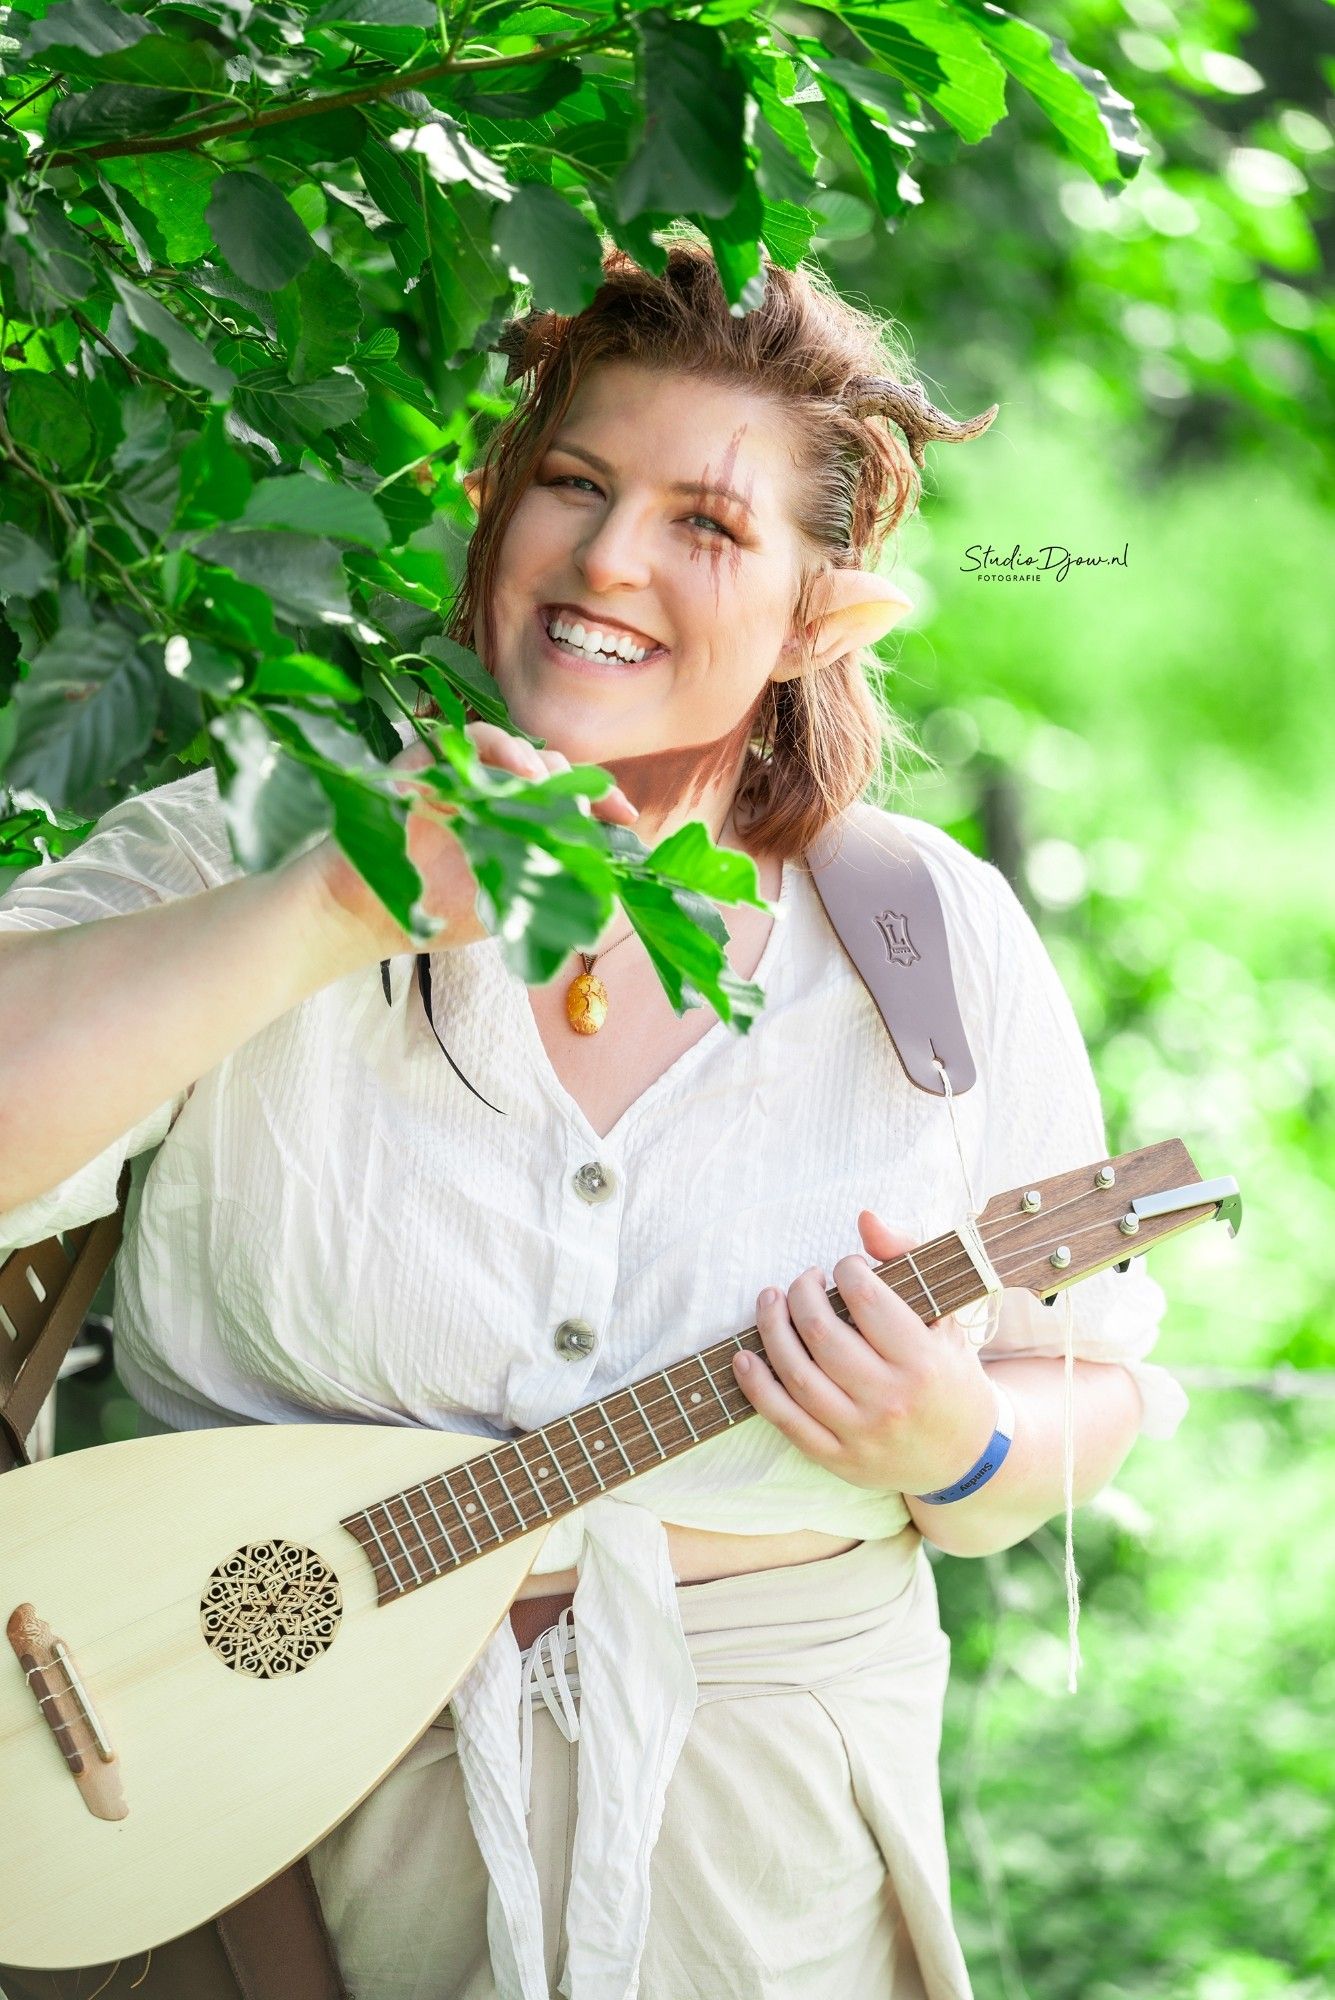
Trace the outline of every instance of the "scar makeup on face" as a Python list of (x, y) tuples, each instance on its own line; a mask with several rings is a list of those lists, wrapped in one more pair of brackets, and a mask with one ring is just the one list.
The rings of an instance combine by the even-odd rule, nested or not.
[(700, 800), (709, 788), (732, 778), (755, 726), (764, 698), (764, 689), (749, 710), (730, 731), (711, 741), (635, 755), (599, 758), (602, 767), (611, 771), (634, 805), (654, 817), (662, 817), (670, 811), (684, 809)]
[[(699, 476), (695, 505), (700, 513), (709, 513), (714, 489), (733, 486), (750, 506), (754, 490), (754, 474), (743, 486), (735, 476), (740, 445), (748, 426), (743, 424), (733, 433), (717, 470), (707, 465)], [(691, 561), (708, 559), (711, 569), (715, 613), (719, 611), (721, 563), (727, 557), (734, 585), (739, 578), (742, 552), (741, 545), (730, 537), (718, 536), (711, 533), (707, 546), (699, 546), (691, 551)]]

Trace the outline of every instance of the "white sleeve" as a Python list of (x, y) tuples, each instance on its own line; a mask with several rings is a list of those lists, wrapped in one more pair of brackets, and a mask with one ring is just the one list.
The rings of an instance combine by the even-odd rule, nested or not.
[[(1005, 877), (988, 865), (996, 906), (991, 1045), (978, 1065), (986, 1078), (985, 1166), (979, 1200), (1096, 1161), (1107, 1155), (1103, 1114), (1087, 1051), (1070, 1000), (1037, 930)], [(1143, 1401), (1140, 1434), (1164, 1441), (1174, 1435), (1189, 1404), (1182, 1386), (1167, 1369), (1144, 1359), (1155, 1344), (1166, 1302), (1163, 1292), (1138, 1256), (1125, 1274), (1109, 1269), (1078, 1281), (1069, 1291), (1074, 1356), (1123, 1365), (1136, 1381)], [(1064, 1355), (1066, 1306), (1063, 1294), (1048, 1308), (1030, 1291), (1006, 1288), (996, 1337), (982, 1350), (984, 1357)]]
[[(214, 771), (211, 767), (114, 805), (97, 823), (92, 833), (71, 854), (19, 874), (0, 895), (0, 934), (51, 929), (126, 914), (196, 893), (239, 875), (226, 834)], [(194, 1089), (191, 1085), (157, 1107), (92, 1160), (49, 1191), (0, 1216), (0, 1260), (14, 1250), (115, 1211), (117, 1187), (124, 1162), (162, 1142)]]

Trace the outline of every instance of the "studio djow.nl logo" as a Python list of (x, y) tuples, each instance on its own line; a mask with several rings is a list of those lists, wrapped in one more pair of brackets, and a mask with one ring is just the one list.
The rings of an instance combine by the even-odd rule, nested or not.
[(972, 544), (965, 551), (965, 560), (960, 566), (962, 572), (975, 574), (980, 581), (1038, 583), (1046, 573), (1062, 583), (1072, 567), (1128, 567), (1129, 541), (1120, 553), (1104, 554), (1075, 553), (1063, 545), (1045, 545), (1032, 553), (1024, 552), (1018, 543), (1004, 556), (992, 545)]

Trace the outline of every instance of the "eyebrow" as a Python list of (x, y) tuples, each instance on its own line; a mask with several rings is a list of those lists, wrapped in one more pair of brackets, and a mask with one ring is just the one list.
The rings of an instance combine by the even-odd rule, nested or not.
[[(730, 500), (754, 519), (754, 510), (745, 498), (730, 487), (712, 482), (692, 481), (680, 481), (672, 484), (665, 490), (691, 497), (710, 495), (720, 495)], [(549, 445), (548, 450), (558, 450), (583, 460), (605, 476), (611, 476), (614, 470), (611, 465), (583, 447), (554, 438)]]

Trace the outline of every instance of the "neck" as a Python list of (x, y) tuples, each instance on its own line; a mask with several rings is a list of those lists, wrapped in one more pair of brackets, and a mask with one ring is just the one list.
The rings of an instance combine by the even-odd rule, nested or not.
[(702, 820), (714, 835), (716, 844), (727, 822), (745, 764), (747, 749), (763, 696), (726, 734), (708, 741), (632, 755), (599, 758), (641, 813), (632, 830), (647, 847), (654, 845), (688, 823)]

